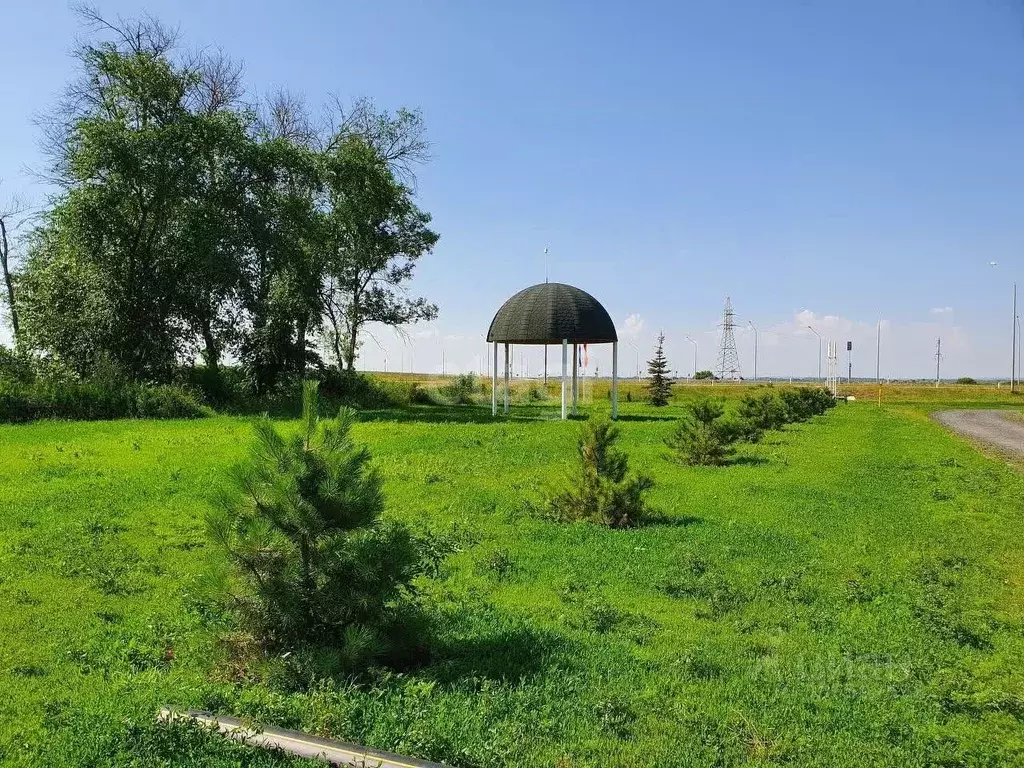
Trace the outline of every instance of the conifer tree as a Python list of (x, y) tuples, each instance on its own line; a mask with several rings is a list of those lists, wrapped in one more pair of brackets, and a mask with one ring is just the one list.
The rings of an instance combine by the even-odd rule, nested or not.
[(569, 487), (554, 494), (549, 500), (550, 511), (554, 519), (564, 522), (588, 521), (616, 528), (631, 528), (641, 523), (648, 512), (645, 493), (653, 486), (653, 481), (647, 476), (629, 473), (627, 455), (616, 446), (621, 432), (610, 422), (600, 420), (584, 422), (577, 445), (579, 468), (571, 477)]
[(652, 405), (659, 407), (667, 405), (670, 399), (673, 381), (669, 373), (669, 365), (663, 350), (664, 334), (662, 331), (659, 335), (653, 359), (647, 362), (649, 378), (648, 388), (649, 392), (649, 398)]
[(740, 430), (738, 422), (727, 417), (722, 401), (703, 399), (690, 404), (684, 417), (680, 419), (672, 433), (666, 438), (665, 442), (674, 454), (673, 458), (683, 464), (699, 466), (714, 466), (726, 464), (729, 458), (735, 451), (733, 445), (738, 438)]
[(283, 435), (266, 415), (257, 422), (249, 460), (235, 471), (235, 489), (224, 494), (208, 519), (209, 534), (227, 555), (235, 577), (230, 597), (243, 626), (270, 649), (316, 646), (334, 653), (336, 669), (355, 673), (383, 656), (404, 652), (395, 646), (395, 639), (416, 633), (401, 625), (401, 604), (415, 593), (411, 583), (426, 565), (416, 538), (400, 523), (380, 521), (384, 506), (381, 476), (370, 465), (370, 453), (349, 437), (355, 412), (343, 407), (335, 420), (320, 420), (317, 382), (304, 382), (302, 423), (298, 431)]

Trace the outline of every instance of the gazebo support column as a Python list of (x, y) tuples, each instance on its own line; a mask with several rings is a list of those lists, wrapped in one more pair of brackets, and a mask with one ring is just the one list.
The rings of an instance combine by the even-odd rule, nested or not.
[(617, 373), (617, 354), (618, 344), (617, 341), (612, 343), (613, 356), (612, 363), (612, 388), (611, 392), (612, 398), (612, 420), (617, 419), (618, 411)]
[(572, 361), (573, 365), (572, 378), (572, 415), (578, 415), (578, 381), (579, 345), (574, 343), (573, 346), (573, 354)]
[(509, 382), (510, 374), (509, 345), (507, 342), (504, 346), (504, 414), (509, 414), (510, 394), (510, 386)]
[(498, 374), (497, 375), (498, 355), (498, 343), (494, 341), (493, 346), (492, 386), (492, 416), (496, 416), (497, 412)]
[(568, 347), (568, 340), (563, 338), (562, 345), (562, 364), (561, 387), (561, 419), (564, 420), (567, 418), (567, 369)]

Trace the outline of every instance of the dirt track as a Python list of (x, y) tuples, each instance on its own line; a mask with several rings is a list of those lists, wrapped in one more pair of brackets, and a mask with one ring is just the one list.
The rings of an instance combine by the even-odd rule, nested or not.
[(1014, 458), (1024, 458), (1024, 420), (1020, 419), (1018, 412), (1005, 410), (957, 410), (936, 412), (933, 417), (954, 431), (987, 447)]

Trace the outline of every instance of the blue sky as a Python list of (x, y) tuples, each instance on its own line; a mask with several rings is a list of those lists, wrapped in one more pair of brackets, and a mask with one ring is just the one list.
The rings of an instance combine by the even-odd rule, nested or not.
[[(419, 196), (443, 236), (434, 254), (424, 260), (414, 288), (442, 306), (439, 322), (412, 328), (406, 346), (384, 329), (363, 348), (366, 366), (395, 368), (440, 369), (442, 348), (450, 370), (478, 368), (489, 318), (508, 295), (544, 278), (544, 247), (550, 247), (550, 279), (576, 284), (601, 299), (627, 338), (647, 355), (655, 331), (665, 329), (669, 356), (682, 375), (693, 367), (687, 332), (699, 342), (699, 367), (712, 367), (721, 302), (730, 294), (740, 319), (762, 328), (759, 373), (773, 376), (814, 374), (818, 344), (805, 325), (855, 345), (855, 374), (873, 374), (875, 323), (883, 319), (883, 376), (926, 376), (934, 372), (935, 338), (943, 337), (944, 375), (1008, 376), (1010, 346), (1010, 283), (1024, 274), (1024, 6), (1012, 0), (710, 0), (657, 3), (565, 2), (161, 2), (101, 2), (105, 15), (134, 15), (143, 9), (180, 26), (190, 46), (216, 45), (243, 62), (254, 93), (286, 86), (317, 106), (330, 96), (373, 96), (382, 106), (422, 108), (433, 144), (433, 161), (419, 173)], [(79, 26), (66, 3), (41, 0), (7, 8), (0, 68), (5, 74), (0, 139), (1, 197), (17, 192), (39, 204), (47, 192), (23, 171), (41, 164), (32, 117), (49, 105), (73, 71), (68, 51)], [(738, 334), (744, 368), (750, 372), (752, 345), (749, 329)], [(529, 350), (522, 365), (536, 372), (541, 353)], [(594, 350), (593, 363), (608, 370), (604, 351)]]

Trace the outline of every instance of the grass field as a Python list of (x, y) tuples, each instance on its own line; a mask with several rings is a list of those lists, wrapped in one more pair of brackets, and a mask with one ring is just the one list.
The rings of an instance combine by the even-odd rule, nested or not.
[[(964, 385), (943, 383), (940, 387), (911, 383), (885, 383), (880, 387), (874, 383), (855, 382), (851, 384), (841, 383), (837, 390), (840, 396), (853, 396), (856, 400), (891, 405), (919, 405), (927, 407), (976, 408), (1001, 407), (1024, 407), (1024, 394), (1011, 392), (1008, 384), (999, 385), (991, 383)], [(674, 391), (674, 402), (682, 404), (698, 398), (709, 397), (735, 399), (764, 386), (785, 387), (790, 385), (784, 382), (699, 382), (677, 382)], [(581, 381), (581, 400), (594, 404), (610, 401), (611, 380), (607, 378), (595, 379), (583, 377)], [(428, 388), (435, 388), (452, 381), (452, 377), (389, 373), (374, 375), (382, 379), (412, 383)], [(646, 398), (647, 381), (624, 377), (618, 381), (620, 402), (626, 403), (630, 399), (640, 403)], [(513, 403), (523, 399), (523, 395), (533, 389), (544, 388), (540, 379), (512, 379), (511, 384)], [(553, 413), (560, 395), (560, 379), (552, 377), (545, 388), (550, 399), (549, 407)], [(491, 382), (489, 378), (478, 379), (484, 390), (483, 399), (489, 402)], [(792, 386), (814, 386), (814, 382), (797, 382)]]
[[(204, 575), (218, 564), (200, 524), (211, 490), (249, 441), (246, 420), (218, 418), (189, 422), (40, 423), (0, 428), (0, 758), (23, 765), (279, 765), (286, 761), (183, 728), (168, 731), (152, 724), (159, 705), (206, 708), (461, 766), (758, 765), (878, 766), (1024, 764), (1024, 482), (1017, 471), (976, 451), (929, 420), (930, 394), (888, 390), (898, 404), (878, 409), (867, 392), (824, 417), (771, 434), (728, 468), (683, 468), (665, 461), (661, 442), (679, 411), (623, 403), (622, 439), (634, 466), (654, 476), (659, 522), (629, 532), (545, 522), (532, 513), (545, 488), (570, 473), (577, 426), (528, 416), (553, 412), (552, 406), (516, 408), (513, 420), (493, 423), (486, 408), (420, 408), (366, 415), (354, 435), (369, 444), (386, 481), (389, 514), (433, 531), (452, 555), (423, 589), (438, 627), (432, 664), (416, 672), (292, 693), (262, 681), (232, 679), (216, 643), (223, 626), (204, 595)], [(1006, 392), (970, 387), (967, 394), (945, 393), (950, 404), (1017, 404)]]

